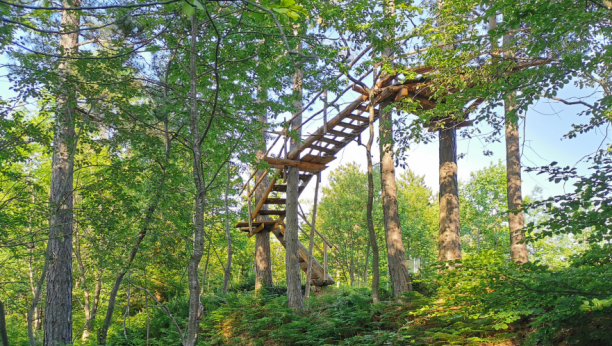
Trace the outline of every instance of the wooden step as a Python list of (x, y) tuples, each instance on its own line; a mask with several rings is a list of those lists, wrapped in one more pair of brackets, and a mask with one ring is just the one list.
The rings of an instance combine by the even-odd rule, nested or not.
[[(282, 192), (286, 192), (287, 190), (287, 185), (275, 185), (272, 191)], [(306, 186), (300, 186), (299, 189), (300, 194)]]
[(267, 198), (264, 204), (269, 204), (282, 205), (286, 204), (286, 199), (282, 198)]
[(286, 211), (284, 210), (263, 210), (263, 209), (259, 211), (259, 215), (274, 215), (281, 216), (286, 214)]
[(351, 133), (346, 133), (334, 130), (328, 130), (328, 134), (333, 135), (339, 137), (352, 137), (355, 135)]
[(364, 126), (359, 126), (351, 124), (341, 122), (337, 125), (354, 130), (358, 130), (360, 131), (364, 129)]
[[(369, 123), (369, 118), (363, 117), (364, 116), (354, 115), (352, 114), (347, 117), (348, 118), (359, 121), (363, 123)], [(375, 118), (376, 120), (376, 115)]]
[(331, 148), (327, 148), (319, 146), (313, 144), (308, 147), (309, 148), (322, 152), (327, 153), (334, 153), (334, 152)]
[(338, 146), (336, 145), (341, 145), (342, 143), (336, 140), (327, 138), (325, 137), (321, 137), (320, 136), (319, 141), (328, 143)]
[[(252, 221), (252, 225), (254, 229), (262, 224), (264, 224), (264, 227), (273, 225), (278, 221)], [(247, 222), (238, 222), (235, 226), (236, 228), (240, 228), (249, 227), (249, 223)]]

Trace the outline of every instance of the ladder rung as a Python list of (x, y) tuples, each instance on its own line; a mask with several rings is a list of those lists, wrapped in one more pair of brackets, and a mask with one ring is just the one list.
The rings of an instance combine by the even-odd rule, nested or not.
[[(287, 190), (287, 185), (276, 185), (273, 187), (273, 191), (282, 192), (286, 192)], [(299, 186), (299, 192), (301, 192), (305, 187), (306, 186)]]
[(260, 210), (259, 215), (276, 215), (281, 216), (286, 214), (286, 211), (284, 210)]
[(359, 126), (351, 124), (348, 124), (346, 123), (341, 122), (337, 125), (343, 127), (355, 130), (363, 130), (364, 128), (364, 126)]
[(309, 148), (322, 152), (332, 154), (334, 153), (334, 150), (330, 149), (332, 148), (327, 148), (315, 145), (311, 145), (307, 148)]
[[(369, 123), (369, 118), (363, 117), (364, 116), (354, 115), (352, 114), (346, 117), (348, 118), (359, 121), (363, 123)], [(376, 120), (376, 115), (375, 118)]]
[(264, 204), (272, 204), (281, 205), (286, 204), (286, 199), (282, 198), (267, 198)]
[(324, 142), (338, 146), (338, 145), (342, 145), (344, 143), (334, 140), (335, 139), (331, 139), (324, 137), (322, 137), (318, 140)]
[(355, 135), (351, 133), (346, 133), (338, 131), (332, 130), (328, 130), (328, 133), (335, 136), (342, 137), (352, 137)]

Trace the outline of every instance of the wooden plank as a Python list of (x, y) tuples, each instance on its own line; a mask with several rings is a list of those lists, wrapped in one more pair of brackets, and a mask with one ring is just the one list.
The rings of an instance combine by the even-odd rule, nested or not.
[(351, 104), (341, 111), (325, 125), (318, 129), (302, 143), (297, 147), (293, 149), (288, 153), (287, 158), (290, 159), (294, 159), (298, 157), (300, 153), (310, 146), (313, 143), (321, 138), (325, 133), (324, 129), (331, 129), (349, 115), (367, 99), (363, 96), (361, 96), (356, 100), (351, 103)]
[[(261, 224), (267, 225), (271, 225), (277, 222), (278, 221), (274, 220), (272, 221), (252, 221), (252, 224), (257, 227), (256, 228), (260, 226)], [(237, 228), (248, 227), (250, 223), (246, 222), (239, 222), (234, 226)]]
[(361, 87), (354, 84), (353, 83), (352, 90), (357, 92), (365, 96), (365, 97), (369, 97), (369, 93), (364, 89)]
[(333, 150), (329, 148), (326, 148), (312, 144), (309, 148), (322, 152), (327, 153), (333, 153)]
[[(334, 160), (336, 158), (332, 155), (329, 155), (323, 156), (307, 154), (303, 158), (302, 156), (302, 161), (312, 162), (322, 164), (326, 164)], [(341, 142), (337, 142), (341, 145), (343, 145), (343, 143)], [(335, 147), (334, 149), (331, 150), (335, 150)]]
[(319, 140), (319, 141), (324, 142), (335, 145), (339, 145), (342, 143), (333, 139), (330, 139), (325, 137), (321, 137)]
[(328, 132), (331, 136), (332, 135), (339, 137), (354, 137), (355, 135), (356, 134), (350, 133), (346, 133), (338, 131), (332, 130), (328, 130)]
[(260, 210), (259, 215), (276, 215), (278, 216), (287, 214), (285, 210)]
[[(273, 191), (282, 192), (286, 192), (287, 188), (287, 185), (276, 185), (273, 187)], [(305, 186), (301, 185), (303, 186), (299, 186), (299, 193), (301, 193), (305, 187)]]
[[(255, 209), (251, 215), (251, 219), (254, 220), (257, 216), (259, 212), (262, 208), (264, 204), (265, 201), (274, 187), (277, 180), (276, 178), (272, 178), (272, 180), (270, 181), (268, 186), (262, 195), (261, 199), (258, 202), (255, 208)], [(277, 175), (281, 173), (278, 170), (276, 171)]]
[[(358, 115), (350, 114), (352, 115), (347, 116), (347, 118), (348, 118), (359, 121), (365, 124), (369, 123), (369, 118), (368, 118)], [(375, 119), (377, 118), (375, 115)]]
[(327, 167), (321, 164), (296, 160), (291, 160), (279, 158), (271, 157), (265, 157), (262, 159), (271, 164), (289, 166), (293, 167), (297, 167), (301, 169), (318, 170), (323, 170)]
[(268, 204), (281, 205), (286, 204), (286, 199), (282, 198), (267, 198), (264, 204)]
[(359, 126), (352, 124), (344, 123), (342, 122), (337, 125), (340, 126), (354, 130), (357, 130), (361, 132), (361, 131), (365, 129), (365, 126)]

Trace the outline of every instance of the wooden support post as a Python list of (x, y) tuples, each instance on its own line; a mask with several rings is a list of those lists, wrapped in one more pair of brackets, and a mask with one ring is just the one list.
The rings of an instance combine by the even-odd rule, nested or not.
[(324, 242), (323, 246), (324, 246), (323, 254), (324, 258), (324, 267), (323, 265), (324, 271), (324, 277), (327, 277), (328, 273), (328, 269), (327, 254), (327, 243)]
[(324, 127), (324, 133), (327, 133), (328, 128), (327, 125), (327, 109), (328, 105), (327, 100), (327, 90), (324, 90), (324, 109), (323, 113)]
[(309, 239), (308, 265), (307, 270), (306, 290), (305, 294), (305, 298), (309, 298), (312, 273), (312, 255), (314, 243), (314, 237), (316, 225), (316, 217), (318, 198), (318, 192), (320, 181), (320, 173), (318, 173), (316, 182), (314, 199), (312, 220), (311, 229)]
[(247, 199), (248, 211), (249, 219), (248, 217), (249, 229), (249, 233), (251, 233), (253, 232), (252, 223), (253, 218), (251, 212), (251, 203), (250, 198), (251, 194), (250, 187), (250, 182), (248, 182), (247, 185)]

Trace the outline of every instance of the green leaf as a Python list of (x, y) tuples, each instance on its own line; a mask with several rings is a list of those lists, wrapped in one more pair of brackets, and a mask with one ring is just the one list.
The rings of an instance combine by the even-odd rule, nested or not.
[(185, 2), (183, 6), (182, 12), (186, 15), (188, 16), (192, 16), (195, 14), (195, 10), (197, 10), (192, 6)]

